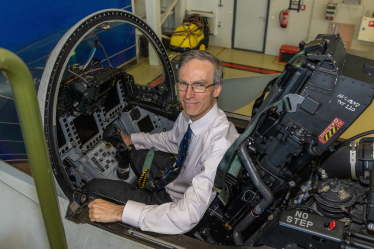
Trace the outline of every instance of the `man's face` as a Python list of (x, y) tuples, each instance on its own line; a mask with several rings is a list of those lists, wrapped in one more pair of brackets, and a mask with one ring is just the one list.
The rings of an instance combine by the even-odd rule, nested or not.
[(184, 82), (190, 84), (186, 91), (179, 91), (179, 97), (185, 112), (189, 115), (192, 121), (196, 121), (205, 115), (216, 103), (216, 99), (219, 95), (221, 91), (222, 86), (220, 85), (208, 87), (204, 93), (195, 93), (190, 85), (196, 83), (201, 83), (207, 86), (213, 84), (214, 68), (213, 64), (208, 61), (204, 61), (193, 59), (181, 67), (179, 71), (179, 82)]

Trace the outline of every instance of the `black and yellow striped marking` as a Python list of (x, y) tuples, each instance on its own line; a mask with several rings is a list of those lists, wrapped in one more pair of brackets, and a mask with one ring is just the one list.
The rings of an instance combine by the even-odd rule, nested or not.
[(144, 171), (139, 178), (138, 183), (138, 188), (142, 189), (142, 187), (143, 189), (146, 183), (148, 172), (150, 170), (146, 169)]
[(334, 126), (329, 130), (331, 131), (327, 132), (325, 136), (324, 135), (324, 140), (327, 142), (339, 129), (339, 128)]

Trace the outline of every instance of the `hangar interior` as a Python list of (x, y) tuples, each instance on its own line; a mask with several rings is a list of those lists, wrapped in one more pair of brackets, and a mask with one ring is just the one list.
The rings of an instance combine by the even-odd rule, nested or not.
[[(367, 134), (328, 159), (312, 160), (312, 156), (320, 158), (356, 136), (373, 129), (374, 120), (372, 98), (374, 47), (374, 1), (367, 0), (117, 0), (109, 3), (93, 1), (89, 7), (80, 0), (75, 3), (74, 12), (70, 3), (59, 1), (55, 4), (44, 1), (31, 5), (20, 0), (8, 3), (1, 10), (6, 24), (0, 34), (0, 47), (14, 52), (25, 62), (31, 73), (38, 96), (45, 133), (55, 135), (46, 138), (56, 180), (64, 196), (72, 196), (63, 216), (76, 223), (87, 222), (87, 217), (82, 217), (85, 201), (76, 201), (76, 191), (93, 178), (122, 179), (130, 183), (136, 182), (136, 174), (127, 165), (125, 176), (121, 175), (118, 156), (122, 145), (104, 140), (105, 132), (113, 125), (124, 134), (139, 132), (157, 133), (170, 130), (181, 108), (177, 103), (179, 95), (174, 83), (178, 80), (178, 60), (185, 48), (205, 50), (220, 59), (225, 70), (223, 89), (218, 104), (242, 135), (248, 127), (258, 98), (265, 98), (274, 91), (262, 92), (268, 83), (288, 73), (294, 75), (299, 70), (303, 76), (323, 74), (335, 84), (332, 88), (320, 86), (321, 94), (309, 98), (312, 84), (300, 88), (298, 111), (269, 114), (258, 126), (262, 141), (254, 134), (252, 140), (257, 162), (263, 173), (262, 178), (278, 198), (255, 225), (252, 230), (241, 222), (251, 207), (255, 207), (266, 194), (253, 191), (254, 187), (245, 181), (249, 176), (239, 171), (235, 177), (240, 178), (240, 186), (235, 191), (236, 181), (230, 183), (230, 199), (223, 205), (216, 202), (209, 207), (208, 213), (197, 228), (182, 238), (156, 237), (163, 241), (155, 244), (148, 237), (147, 246), (167, 247), (178, 239), (190, 244), (186, 248), (199, 247), (191, 238), (211, 244), (255, 246), (266, 245), (277, 248), (277, 242), (287, 244), (287, 248), (370, 248), (374, 226), (374, 197), (364, 191), (374, 191), (372, 167), (374, 159), (374, 134)], [(31, 170), (16, 111), (11, 85), (5, 76), (0, 75), (0, 160), (32, 177)], [(319, 228), (310, 232), (300, 229), (308, 224), (308, 216), (288, 209), (279, 214), (278, 204), (290, 197), (292, 187), (281, 192), (283, 184), (295, 181), (295, 175), (304, 177), (317, 164), (321, 171), (311, 171), (310, 179), (319, 175), (312, 187), (319, 188), (315, 202), (305, 196), (312, 192), (311, 181), (302, 182), (300, 190), (292, 192), (295, 204), (310, 204), (312, 221), (325, 224), (324, 228), (334, 232), (328, 236)], [(295, 125), (288, 128), (311, 143), (302, 147), (302, 153), (288, 151), (294, 144), (285, 144), (286, 137), (275, 146), (284, 146), (284, 158), (269, 158), (271, 137), (278, 132), (278, 123), (287, 126), (286, 119)], [(325, 134), (318, 146), (312, 137), (326, 122), (323, 112), (335, 117), (341, 110), (327, 105), (332, 101), (344, 101), (351, 94), (349, 114), (340, 114), (347, 119)], [(177, 31), (189, 15), (199, 15), (199, 21), (209, 25), (209, 32), (204, 34), (189, 27), (185, 34), (179, 36)], [(309, 240), (291, 245), (280, 236), (289, 232), (296, 235), (313, 234)], [(317, 63), (319, 54), (332, 58), (329, 69)], [(287, 226), (288, 219), (301, 214), (299, 226)], [(126, 16), (125, 12), (104, 12), (97, 17), (93, 13), (105, 9), (118, 9), (134, 14)], [(97, 225), (102, 229), (118, 234), (124, 228)], [(360, 82), (362, 89), (347, 85), (345, 79)], [(299, 108), (317, 118), (312, 121), (301, 114)], [(288, 85), (306, 83), (306, 78), (295, 84), (290, 75), (287, 79)], [(311, 53), (301, 60), (297, 54), (302, 50)], [(325, 222), (328, 218), (339, 220), (333, 227)], [(137, 239), (142, 236), (129, 229), (129, 234)], [(233, 204), (241, 198), (246, 202), (239, 207)], [(286, 156), (291, 154), (300, 159), (293, 161)], [(357, 222), (349, 232), (343, 228)], [(283, 170), (272, 169), (278, 162)], [(339, 131), (340, 138), (329, 139)], [(283, 166), (287, 164), (290, 170), (284, 173)], [(330, 93), (337, 90), (341, 91), (339, 96)], [(82, 206), (73, 208), (74, 201)], [(244, 227), (239, 232), (235, 225)], [(341, 67), (349, 68), (343, 74)], [(221, 226), (210, 225), (221, 222)], [(299, 168), (305, 169), (301, 174)]]
[[(206, 17), (211, 29), (209, 45), (206, 50), (216, 56), (224, 63), (225, 71), (224, 78), (238, 78), (280, 73), (284, 68), (285, 63), (280, 61), (279, 56), (290, 56), (298, 50), (298, 46), (301, 41), (311, 41), (319, 34), (330, 34), (339, 33), (346, 36), (347, 52), (374, 60), (374, 43), (370, 41), (370, 27), (366, 29), (369, 35), (361, 34), (360, 30), (364, 29), (363, 17), (373, 17), (374, 2), (367, 0), (358, 1), (328, 0), (310, 0), (294, 1), (293, 6), (289, 0), (273, 0), (256, 3), (249, 1), (223, 1), (209, 0), (205, 1), (189, 0), (164, 0), (156, 1), (136, 0), (120, 2), (116, 7), (131, 11), (143, 19), (158, 33), (169, 53), (171, 59), (176, 57), (179, 53), (171, 51), (169, 47), (172, 31), (178, 27), (186, 15), (196, 13)], [(78, 14), (63, 22), (60, 17), (52, 18), (45, 11), (41, 19), (26, 12), (28, 6), (23, 6), (20, 10), (15, 3), (7, 7), (14, 10), (4, 14), (11, 16), (18, 11), (29, 17), (24, 19), (20, 18), (8, 19), (7, 28), (4, 33), (11, 33), (2, 42), (3, 47), (15, 52), (25, 61), (35, 75), (35, 83), (37, 88), (40, 81), (44, 66), (50, 52), (60, 36), (64, 33), (74, 20), (78, 21)], [(131, 73), (137, 80), (137, 84), (157, 84), (161, 79), (161, 69), (148, 60), (148, 53), (147, 42), (137, 31), (133, 42), (123, 45), (130, 60), (136, 57), (136, 64), (134, 60), (123, 68), (131, 68)], [(17, 141), (4, 146), (16, 147), (17, 156), (5, 150), (0, 152), (0, 157), (30, 174), (31, 172), (27, 164), (23, 159), (27, 158), (24, 147), (19, 138), (10, 137), (2, 140), (11, 141)], [(348, 138), (364, 131), (373, 121), (371, 116), (364, 114), (364, 118), (357, 122), (344, 134), (342, 138)], [(11, 100), (12, 94), (9, 86), (3, 88), (0, 96), (3, 103), (4, 109), (14, 108)], [(66, 11), (67, 5), (60, 3), (55, 6), (51, 6), (41, 3), (33, 8), (36, 12), (49, 9)], [(286, 29), (280, 26), (280, 14), (291, 6), (294, 10), (289, 10), (289, 16)], [(248, 104), (233, 111), (240, 114), (250, 116), (253, 102)], [(106, 44), (109, 57), (117, 54), (112, 60), (118, 59), (117, 53), (124, 49)], [(16, 129), (18, 121), (16, 117), (1, 124), (6, 130), (9, 126)], [(34, 31), (23, 26), (28, 20), (37, 27)], [(13, 26), (18, 26), (24, 31), (22, 36), (14, 30)], [(335, 6), (334, 11), (327, 15), (328, 6)], [(83, 8), (85, 13), (89, 13), (89, 8)], [(99, 56), (104, 56), (98, 47)], [(98, 5), (92, 8), (105, 8)], [(282, 53), (282, 46), (287, 49)], [(252, 24), (248, 30), (248, 23)], [(61, 16), (68, 15), (62, 12)]]

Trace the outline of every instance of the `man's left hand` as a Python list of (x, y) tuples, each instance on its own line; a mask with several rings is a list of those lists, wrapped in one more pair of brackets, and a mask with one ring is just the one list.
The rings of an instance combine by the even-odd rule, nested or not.
[(91, 221), (96, 222), (100, 222), (107, 223), (111, 222), (122, 221), (122, 214), (125, 206), (123, 205), (117, 205), (101, 199), (97, 199), (93, 201), (88, 205), (89, 209), (89, 217)]

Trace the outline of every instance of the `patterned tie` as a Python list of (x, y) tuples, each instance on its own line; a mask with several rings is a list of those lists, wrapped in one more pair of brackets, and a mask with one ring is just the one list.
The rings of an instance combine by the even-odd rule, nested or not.
[(160, 171), (159, 172), (156, 177), (155, 180), (147, 182), (146, 186), (144, 187), (150, 191), (157, 191), (163, 188), (169, 183), (176, 179), (179, 174), (185, 160), (187, 156), (188, 152), (189, 145), (191, 141), (191, 135), (192, 131), (189, 124), (186, 132), (180, 144), (178, 154), (177, 160), (174, 167), (169, 167), (165, 168)]

